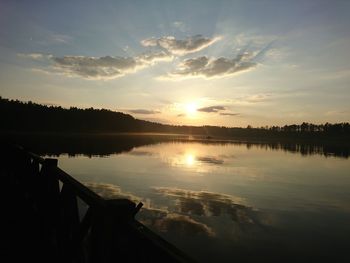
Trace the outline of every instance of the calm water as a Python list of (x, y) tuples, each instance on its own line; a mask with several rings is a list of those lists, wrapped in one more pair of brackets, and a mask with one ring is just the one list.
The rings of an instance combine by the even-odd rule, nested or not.
[(348, 251), (350, 247), (350, 159), (314, 154), (303, 155), (299, 153), (255, 146), (249, 147), (244, 144), (205, 144), (198, 142), (162, 142), (132, 148), (120, 153), (100, 157), (79, 155), (71, 156), (64, 154), (59, 155), (59, 166), (98, 193), (107, 198), (125, 197), (144, 203), (144, 207), (138, 215), (138, 219), (197, 260), (201, 262), (244, 262), (251, 260), (258, 262), (350, 262)]

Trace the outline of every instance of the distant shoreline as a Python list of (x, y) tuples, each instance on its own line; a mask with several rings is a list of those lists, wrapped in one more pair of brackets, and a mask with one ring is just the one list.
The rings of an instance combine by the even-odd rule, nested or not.
[(67, 137), (72, 138), (94, 138), (103, 137), (107, 138), (118, 137), (148, 137), (156, 139), (164, 139), (177, 140), (212, 143), (252, 143), (256, 144), (263, 143), (288, 143), (311, 144), (334, 145), (345, 146), (350, 147), (350, 140), (349, 136), (325, 136), (327, 135), (315, 136), (312, 134), (294, 134), (290, 136), (246, 136), (242, 135), (238, 136), (209, 136), (201, 134), (168, 133), (150, 132), (47, 132), (41, 131), (33, 132), (11, 131), (0, 131), (1, 138), (32, 137), (58, 137), (62, 138)]

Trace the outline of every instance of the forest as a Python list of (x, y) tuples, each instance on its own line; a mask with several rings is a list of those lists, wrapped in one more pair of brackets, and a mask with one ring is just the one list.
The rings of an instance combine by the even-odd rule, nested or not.
[(203, 135), (210, 139), (212, 136), (242, 138), (282, 138), (321, 139), (330, 138), (343, 140), (350, 137), (350, 125), (348, 122), (344, 123), (335, 123), (315, 124), (304, 122), (300, 124), (296, 124), (280, 126), (275, 126), (253, 127), (249, 124), (246, 128), (236, 127), (202, 126), (174, 125), (168, 125), (137, 119), (128, 114), (104, 109), (95, 109), (93, 108), (81, 109), (75, 107), (67, 108), (63, 108), (59, 106), (51, 106), (43, 105), (31, 102), (24, 102), (17, 100), (11, 100), (0, 97), (0, 119), (2, 132), (44, 132), (67, 133), (118, 133), (122, 132), (145, 133), (164, 133), (198, 135)]

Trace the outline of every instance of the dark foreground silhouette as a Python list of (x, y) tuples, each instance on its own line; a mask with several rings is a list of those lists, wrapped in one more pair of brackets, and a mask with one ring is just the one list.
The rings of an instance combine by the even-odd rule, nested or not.
[(172, 245), (154, 233), (133, 218), (143, 205), (138, 205), (127, 199), (118, 199), (106, 200), (89, 189), (57, 167), (57, 159), (44, 159), (21, 148), (2, 143), (0, 152), (1, 162), (0, 176), (1, 182), (1, 212), (0, 223), (2, 227), (1, 235), (0, 262), (121, 262), (193, 262), (190, 258)]

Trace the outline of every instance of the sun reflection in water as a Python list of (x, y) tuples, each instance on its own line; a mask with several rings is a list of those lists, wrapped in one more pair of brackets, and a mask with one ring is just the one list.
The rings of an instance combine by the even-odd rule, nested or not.
[(191, 153), (187, 153), (185, 156), (185, 163), (186, 165), (191, 167), (192, 166), (194, 165), (196, 160), (195, 155)]

